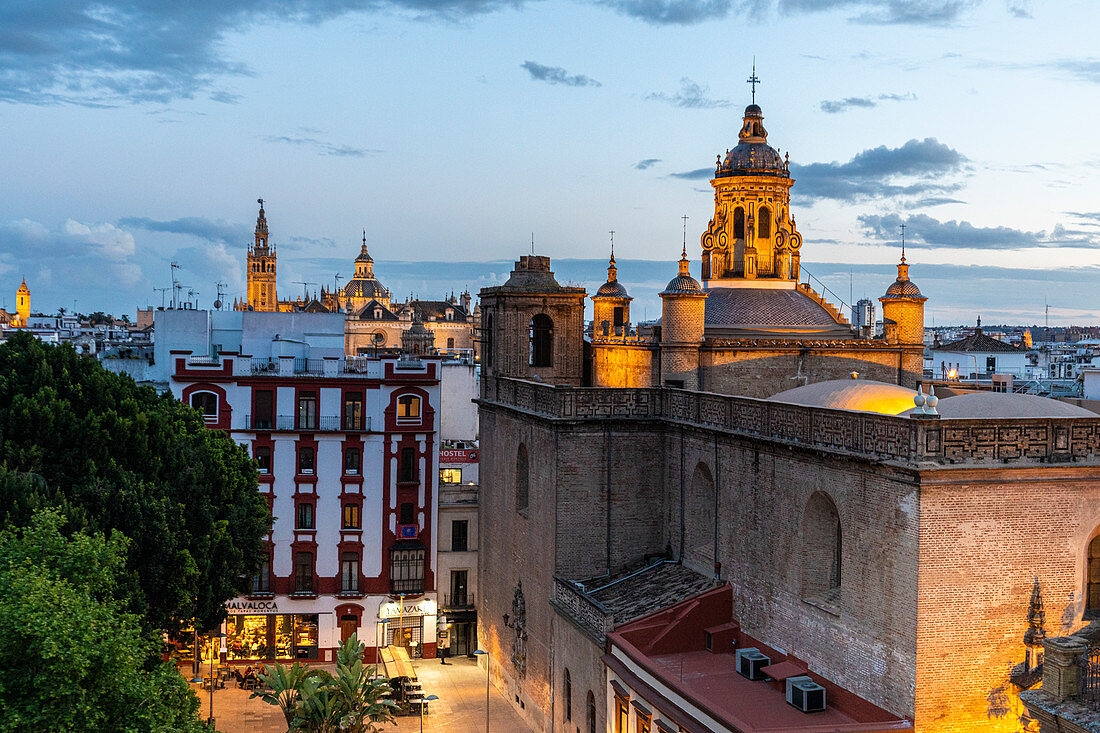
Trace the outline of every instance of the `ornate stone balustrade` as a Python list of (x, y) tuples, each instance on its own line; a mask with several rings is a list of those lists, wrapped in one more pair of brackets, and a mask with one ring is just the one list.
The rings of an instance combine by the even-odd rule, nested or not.
[(788, 404), (752, 398), (663, 388), (588, 388), (558, 387), (519, 379), (487, 378), (483, 380), (483, 400), (556, 420), (644, 419), (697, 426), (833, 451), (912, 463), (931, 462), (944, 464), (986, 462), (1100, 462), (1100, 418), (922, 419)]
[(553, 594), (550, 604), (574, 622), (579, 628), (603, 649), (606, 634), (612, 630), (614, 625), (614, 616), (603, 604), (588, 596), (571, 581), (555, 576)]

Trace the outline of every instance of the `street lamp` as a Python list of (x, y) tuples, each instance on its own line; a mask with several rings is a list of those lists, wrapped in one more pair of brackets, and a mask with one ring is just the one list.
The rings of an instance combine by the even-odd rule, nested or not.
[(489, 731), (489, 701), (490, 687), (489, 666), (490, 658), (488, 652), (479, 649), (474, 652), (475, 655), (485, 655), (486, 659), (486, 727), (485, 726), (486, 733)]
[(420, 707), (420, 733), (423, 733), (423, 724), (424, 708), (427, 702), (436, 700), (440, 699), (435, 695), (429, 695), (422, 700)]
[(213, 708), (214, 689), (216, 685), (216, 679), (214, 673), (214, 659), (220, 654), (220, 639), (226, 636), (218, 630), (209, 635), (209, 638), (215, 641), (215, 644), (210, 659), (209, 715), (209, 725), (213, 728), (215, 722)]

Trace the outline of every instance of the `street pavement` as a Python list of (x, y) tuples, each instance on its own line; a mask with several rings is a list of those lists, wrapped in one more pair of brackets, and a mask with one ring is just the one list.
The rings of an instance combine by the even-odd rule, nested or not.
[[(486, 733), (486, 676), (473, 659), (462, 657), (448, 659), (448, 665), (441, 665), (438, 659), (413, 660), (413, 664), (426, 695), (437, 695), (439, 699), (431, 703), (423, 720), (423, 731), (437, 733)], [(214, 712), (217, 730), (223, 733), (285, 733), (285, 723), (278, 709), (258, 699), (249, 699), (250, 692), (237, 689), (234, 683), (227, 683), (226, 688), (214, 691)], [(489, 733), (526, 733), (532, 730), (515, 712), (504, 696), (494, 687), (490, 687), (488, 704), (489, 712)], [(397, 717), (398, 725), (383, 728), (388, 733), (414, 733), (421, 730), (420, 716)], [(194, 684), (202, 704), (200, 718), (208, 717), (210, 693)]]

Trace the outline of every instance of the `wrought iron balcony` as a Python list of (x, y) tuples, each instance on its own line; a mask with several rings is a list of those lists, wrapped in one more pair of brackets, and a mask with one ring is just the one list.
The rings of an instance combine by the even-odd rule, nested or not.
[(368, 415), (359, 417), (332, 415), (297, 417), (293, 415), (263, 416), (245, 415), (245, 421), (244, 430), (253, 431), (282, 431), (286, 432), (303, 431), (334, 432), (369, 432), (371, 428), (371, 419)]

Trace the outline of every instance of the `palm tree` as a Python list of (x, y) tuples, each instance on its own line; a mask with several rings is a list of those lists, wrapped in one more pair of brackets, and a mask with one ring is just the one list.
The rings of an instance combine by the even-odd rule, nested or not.
[(288, 668), (281, 664), (265, 665), (265, 672), (257, 676), (269, 689), (255, 690), (250, 697), (259, 697), (268, 703), (279, 707), (285, 718), (288, 730), (292, 727), (300, 700), (300, 688), (306, 680), (317, 675), (317, 671), (296, 662)]

